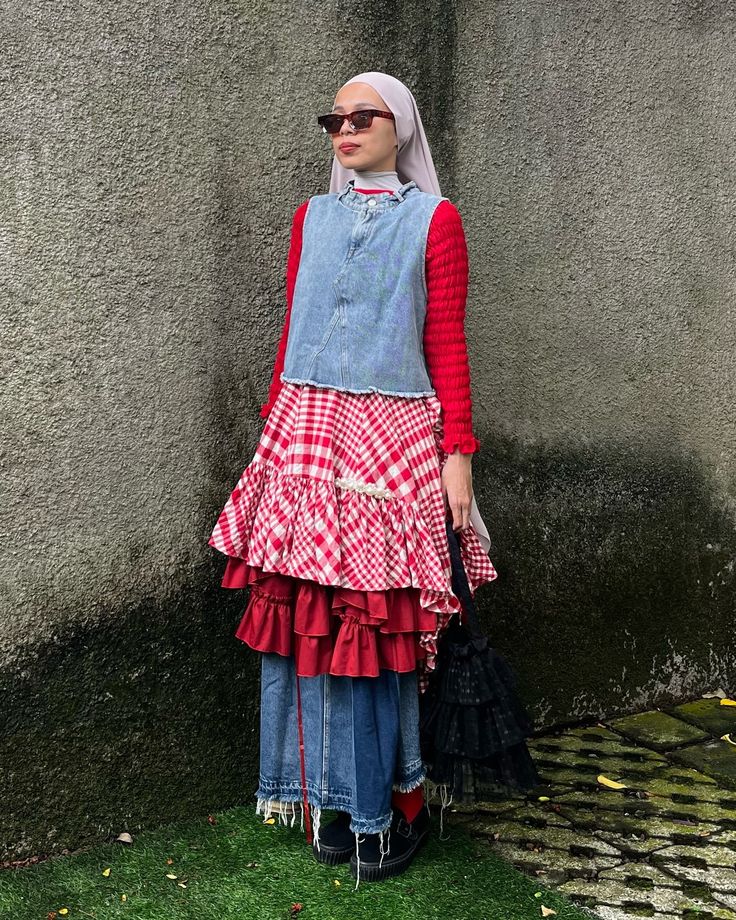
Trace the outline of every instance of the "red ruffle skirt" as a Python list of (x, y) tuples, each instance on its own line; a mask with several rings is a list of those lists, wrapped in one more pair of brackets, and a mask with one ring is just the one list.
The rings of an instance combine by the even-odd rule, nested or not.
[(421, 607), (419, 590), (411, 587), (369, 591), (326, 585), (277, 573), (268, 573), (239, 559), (231, 558), (227, 561), (222, 587), (241, 588), (251, 585), (250, 599), (235, 635), (257, 651), (294, 655), (297, 674), (308, 677), (326, 673), (345, 676), (379, 676), (379, 668), (402, 672), (415, 670), (418, 662), (426, 659), (426, 652), (420, 641), (420, 633), (436, 630), (436, 614)]

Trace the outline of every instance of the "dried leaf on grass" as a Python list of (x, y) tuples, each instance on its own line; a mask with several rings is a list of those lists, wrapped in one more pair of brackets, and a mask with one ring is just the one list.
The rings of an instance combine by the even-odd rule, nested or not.
[(598, 783), (609, 788), (618, 790), (628, 788), (625, 784), (612, 780), (600, 773), (597, 778)]

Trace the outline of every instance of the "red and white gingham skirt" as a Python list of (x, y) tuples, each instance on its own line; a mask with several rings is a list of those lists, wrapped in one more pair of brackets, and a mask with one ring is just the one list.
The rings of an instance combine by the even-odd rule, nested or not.
[[(451, 588), (451, 568), (445, 523), (447, 513), (441, 490), (441, 470), (447, 457), (442, 447), (441, 405), (437, 396), (400, 397), (374, 393), (351, 393), (330, 388), (284, 382), (265, 424), (256, 452), (224, 506), (208, 543), (229, 557), (222, 580), (223, 587), (251, 587), (251, 595), (236, 635), (257, 651), (294, 655), (299, 676), (327, 673), (352, 676), (377, 676), (380, 668), (402, 671), (418, 669), (422, 688), (434, 663), (438, 635), (461, 604)], [(472, 524), (457, 534), (471, 591), (498, 576)]]

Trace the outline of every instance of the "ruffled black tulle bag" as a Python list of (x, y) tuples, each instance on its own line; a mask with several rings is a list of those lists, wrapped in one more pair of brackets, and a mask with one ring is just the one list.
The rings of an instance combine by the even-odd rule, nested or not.
[(420, 734), (422, 754), (430, 781), (445, 786), (455, 801), (475, 802), (506, 796), (511, 792), (525, 792), (542, 783), (524, 740), (534, 731), (530, 719), (516, 692), (517, 678), (507, 661), (488, 644), (488, 638), (483, 635), (462, 561), (458, 539), (448, 518), (447, 530), (452, 568), (452, 587), (462, 606), (467, 624), (461, 623), (459, 615), (455, 613), (439, 640), (435, 671), (430, 672), (427, 689), (420, 696)]

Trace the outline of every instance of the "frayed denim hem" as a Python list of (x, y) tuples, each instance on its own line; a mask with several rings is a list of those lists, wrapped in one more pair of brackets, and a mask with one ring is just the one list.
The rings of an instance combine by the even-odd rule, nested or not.
[(426, 776), (426, 767), (420, 760), (416, 765), (412, 765), (406, 776), (399, 781), (393, 784), (392, 790), (401, 793), (407, 793), (412, 791), (424, 783)]
[[(387, 814), (374, 818), (367, 818), (357, 813), (349, 801), (344, 801), (345, 797), (328, 795), (320, 802), (320, 797), (307, 787), (307, 802), (310, 807), (315, 841), (315, 844), (319, 850), (319, 829), (322, 810), (342, 811), (351, 814), (350, 829), (356, 834), (378, 834), (385, 831), (391, 826), (392, 812), (390, 808)], [(302, 829), (303, 827), (303, 795), (302, 791), (265, 794), (260, 787), (255, 794), (257, 799), (256, 814), (264, 814), (264, 822), (277, 815), (281, 823), (294, 825), (296, 818), (296, 804), (300, 805), (302, 812)]]
[(303, 803), (295, 801), (291, 802), (274, 799), (259, 798), (256, 805), (256, 815), (263, 815), (264, 823), (268, 822), (271, 819), (276, 820), (274, 814), (278, 817), (280, 823), (289, 826), (293, 827), (296, 819), (297, 804), (301, 811), (300, 828), (304, 830), (304, 810)]
[(316, 381), (312, 379), (294, 378), (284, 377), (283, 375), (279, 378), (283, 382), (299, 385), (304, 385), (306, 384), (320, 388), (334, 389), (343, 392), (359, 394), (370, 393), (379, 393), (383, 395), (413, 398), (427, 396), (436, 396), (436, 390), (398, 391), (391, 391), (375, 387), (361, 388), (351, 388), (335, 384), (332, 384)]
[[(257, 790), (255, 794), (258, 799), (271, 799), (283, 802), (293, 802), (302, 801), (304, 796), (302, 785), (295, 781), (289, 782), (267, 781), (261, 776)], [(330, 789), (325, 797), (322, 791), (307, 779), (306, 787), (308, 802), (314, 802), (318, 807), (331, 808), (347, 811), (353, 797), (351, 792), (348, 788), (338, 789)]]

